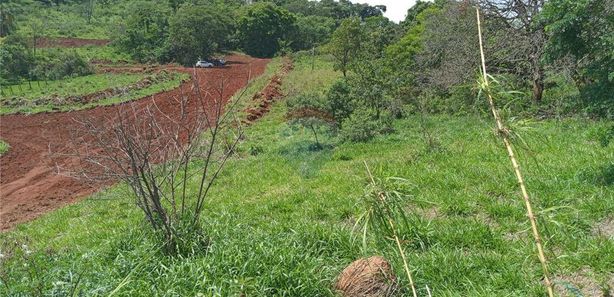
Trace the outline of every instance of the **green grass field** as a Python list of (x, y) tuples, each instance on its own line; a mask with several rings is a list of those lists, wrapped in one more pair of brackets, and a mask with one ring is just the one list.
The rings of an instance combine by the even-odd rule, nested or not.
[[(122, 20), (122, 16), (126, 10), (127, 1), (121, 1), (110, 5), (97, 2), (81, 3), (68, 3), (51, 9), (38, 1), (24, 0), (19, 0), (23, 13), (17, 19), (26, 22), (26, 25), (21, 26), (17, 29), (25, 33), (30, 32), (34, 27), (40, 35), (51, 37), (69, 37), (95, 39), (106, 39), (110, 38), (113, 31), (117, 29), (116, 24)], [(88, 19), (87, 14), (89, 10), (93, 16)], [(87, 4), (93, 4), (92, 8)]]
[[(131, 84), (136, 82), (146, 76), (145, 74), (95, 74), (54, 81), (49, 80), (46, 84), (43, 80), (39, 82), (34, 81), (30, 83), (26, 82), (19, 85), (5, 86), (5, 91), (9, 96), (12, 94), (27, 99), (31, 100), (50, 95), (66, 96), (73, 95), (82, 95), (91, 93), (113, 87)], [(32, 87), (30, 90), (30, 84)]]
[[(392, 247), (380, 249), (368, 239), (366, 250), (351, 229), (364, 208), (362, 198), (369, 181), (363, 163), (367, 162), (377, 179), (403, 194), (405, 208), (414, 228), (411, 233), (403, 234), (406, 252), (420, 296), (426, 296), (426, 286), (437, 296), (543, 296), (545, 292), (540, 282), (541, 273), (524, 208), (505, 150), (493, 132), (493, 125), (488, 115), (459, 117), (440, 115), (427, 117), (428, 124), (442, 148), (430, 153), (425, 150), (417, 117), (409, 116), (393, 123), (396, 132), (362, 144), (340, 143), (334, 136), (324, 137), (324, 150), (311, 151), (312, 133), (285, 124), (285, 102), (278, 102), (270, 113), (249, 128), (236, 156), (228, 163), (207, 202), (203, 225), (211, 242), (206, 251), (187, 257), (172, 257), (162, 254), (125, 184), (116, 186), (0, 235), (0, 296), (69, 294), (95, 296), (332, 296), (335, 277), (348, 264), (359, 257), (377, 254), (389, 258), (408, 295), (400, 259)], [(521, 132), (531, 151), (520, 150), (528, 186), (538, 213), (552, 272), (561, 286), (574, 287), (564, 281), (579, 271), (585, 271), (595, 283), (605, 288), (614, 267), (614, 241), (596, 230), (614, 211), (614, 189), (611, 180), (603, 178), (614, 157), (614, 151), (601, 147), (591, 134), (608, 123), (566, 118), (561, 121), (540, 121)], [(299, 59), (285, 82), (285, 91), (291, 95), (326, 89), (338, 75), (325, 60), (318, 60), (314, 72), (308, 59)], [(274, 70), (269, 69), (266, 74), (253, 82), (248, 93), (254, 94)], [(402, 183), (388, 178), (392, 177), (407, 179)], [(269, 66), (279, 68), (279, 60)]]
[(66, 49), (56, 49), (54, 50), (75, 51), (80, 55), (85, 58), (91, 61), (102, 62), (106, 64), (110, 63), (112, 64), (120, 62), (131, 62), (132, 58), (128, 54), (123, 52), (119, 52), (115, 47), (109, 45), (105, 46), (88, 46), (76, 48)]
[(65, 111), (88, 108), (101, 105), (108, 105), (144, 97), (165, 90), (176, 88), (183, 80), (188, 78), (188, 74), (171, 73), (167, 79), (157, 82), (150, 86), (139, 90), (132, 90), (127, 94), (103, 99), (99, 101), (85, 104), (65, 103), (57, 102), (52, 98), (57, 96), (61, 98), (69, 96), (85, 95), (110, 88), (121, 87), (131, 85), (148, 76), (147, 74), (96, 74), (54, 81), (42, 82), (28, 82), (4, 88), (5, 97), (0, 99), (4, 104), (0, 108), (0, 114), (7, 114), (19, 112), (24, 113), (34, 113), (48, 111)]

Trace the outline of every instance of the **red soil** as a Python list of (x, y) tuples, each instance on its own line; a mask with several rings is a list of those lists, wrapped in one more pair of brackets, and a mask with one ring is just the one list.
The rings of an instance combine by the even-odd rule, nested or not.
[(55, 38), (41, 37), (36, 42), (36, 48), (49, 48), (60, 47), (69, 48), (89, 46), (104, 46), (110, 43), (110, 40), (104, 39), (89, 39), (69, 38), (59, 37)]
[(254, 95), (252, 100), (259, 104), (254, 107), (246, 109), (247, 119), (243, 122), (248, 125), (262, 117), (269, 111), (273, 102), (283, 97), (283, 94), (281, 89), (283, 77), (293, 69), (292, 61), (288, 58), (284, 58), (282, 69), (272, 77), (270, 82), (265, 87), (262, 91)]
[[(75, 140), (75, 132), (83, 128), (80, 119), (109, 119), (122, 105), (116, 105), (63, 113), (43, 113), (31, 115), (14, 115), (0, 116), (0, 137), (10, 144), (10, 150), (0, 158), (0, 230), (8, 230), (17, 224), (31, 220), (43, 214), (79, 200), (107, 185), (103, 182), (95, 182), (72, 178), (56, 173), (57, 166), (68, 170), (72, 169), (76, 171), (80, 161), (75, 157), (60, 154), (80, 149), (74, 145), (88, 146), (86, 138)], [(202, 94), (213, 93), (222, 80), (226, 81), (223, 100), (228, 100), (232, 94), (246, 85), (250, 68), (252, 77), (263, 74), (268, 59), (256, 59), (244, 56), (229, 56), (226, 60), (235, 62), (224, 68), (202, 69), (181, 68), (175, 67), (170, 68), (188, 73), (197, 78)], [(191, 97), (195, 96), (194, 84), (190, 81), (173, 90), (161, 92), (153, 96), (138, 100), (136, 104), (139, 110), (155, 103), (160, 110), (171, 117), (177, 117), (181, 111), (175, 100), (183, 94)], [(196, 109), (196, 99), (194, 104), (188, 105), (188, 109)]]

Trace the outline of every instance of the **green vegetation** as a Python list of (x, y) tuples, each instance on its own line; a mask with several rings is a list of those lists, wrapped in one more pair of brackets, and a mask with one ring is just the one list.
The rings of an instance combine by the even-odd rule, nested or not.
[(245, 11), (242, 16), (238, 21), (238, 27), (237, 27), (239, 38), (242, 42), (241, 47), (250, 55), (262, 57), (271, 57), (284, 47), (280, 43), (281, 40), (288, 40), (289, 33), (295, 30), (294, 25), (296, 18), (286, 10), (278, 7), (274, 3), (260, 2), (245, 8)]
[(116, 34), (115, 41), (119, 50), (128, 54), (137, 61), (146, 61), (161, 60), (165, 50), (164, 47), (165, 37), (168, 36), (168, 20), (166, 16), (169, 12), (167, 8), (148, 1), (136, 1), (131, 4), (130, 9), (133, 13), (128, 15), (124, 23), (125, 29)]
[[(44, 81), (27, 82), (17, 85), (13, 85), (4, 90), (10, 95), (12, 93), (19, 97), (31, 100), (50, 95), (66, 96), (75, 95), (83, 95), (113, 87), (121, 86), (135, 83), (146, 76), (145, 74), (112, 74), (96, 74), (55, 81), (50, 81), (46, 85)], [(33, 87), (30, 89), (30, 84)]]
[[(4, 87), (3, 91), (5, 95), (0, 100), (3, 104), (0, 108), (0, 114), (8, 114), (17, 112), (26, 113), (34, 113), (46, 111), (64, 111), (90, 108), (95, 106), (108, 105), (145, 97), (158, 92), (175, 88), (189, 76), (186, 74), (172, 73), (151, 75), (141, 74), (96, 74), (55, 81), (42, 81), (30, 82)], [(127, 92), (92, 102), (80, 102), (79, 97), (108, 89), (119, 89), (127, 87)], [(143, 88), (129, 88), (130, 85), (134, 85), (145, 78), (153, 80), (153, 84)], [(67, 98), (76, 98), (68, 101)]]
[(99, 39), (109, 38), (114, 29), (113, 24), (121, 20), (121, 12), (127, 10), (129, 1), (117, 1), (109, 2), (105, 1), (75, 0), (40, 1), (36, 0), (9, 0), (2, 3), (2, 9), (6, 7), (8, 16), (6, 22), (12, 24), (14, 32), (20, 34), (30, 34), (35, 28), (39, 36), (60, 37), (69, 37)]
[[(611, 49), (614, 39), (614, 33), (609, 28), (612, 24), (612, 12), (606, 1), (584, 1), (552, 0), (546, 6), (543, 16), (547, 23), (546, 29), (552, 37), (549, 47), (550, 59), (555, 61), (558, 59), (571, 58), (572, 68), (576, 70), (573, 77), (581, 92), (584, 103), (588, 105), (592, 112), (602, 116), (614, 114), (614, 100), (612, 94), (614, 90), (614, 54)], [(586, 46), (591, 43), (594, 46)]]
[[(364, 211), (363, 190), (370, 182), (362, 161), (367, 161), (378, 183), (386, 189), (400, 193), (410, 228), (400, 233), (419, 294), (426, 295), (426, 284), (436, 295), (493, 296), (510, 295), (529, 296), (544, 295), (544, 290), (539, 281), (540, 269), (533, 257), (528, 224), (504, 150), (493, 137), (491, 121), (476, 115), (459, 116), (429, 115), (427, 119), (442, 148), (432, 153), (425, 152), (417, 117), (411, 116), (393, 122), (396, 133), (378, 136), (369, 143), (341, 143), (332, 135), (321, 136), (324, 149), (315, 151), (308, 148), (313, 142), (312, 131), (285, 124), (286, 103), (278, 102), (268, 115), (247, 129), (245, 139), (223, 172), (205, 206), (207, 215), (203, 224), (210, 242), (206, 252), (184, 257), (165, 256), (160, 250), (160, 243), (151, 232), (124, 185), (117, 186), (0, 235), (2, 259), (0, 295), (77, 292), (87, 295), (107, 295), (114, 290), (119, 295), (146, 296), (160, 294), (333, 296), (331, 288), (337, 274), (350, 262), (363, 255), (382, 254), (389, 258), (407, 290), (401, 260), (391, 244), (378, 244), (370, 232), (363, 250), (361, 235), (351, 231), (354, 223)], [(524, 127), (523, 138), (531, 150), (521, 153), (534, 200), (541, 210), (540, 218), (554, 275), (570, 275), (582, 269), (589, 270), (595, 280), (603, 284), (611, 277), (610, 269), (614, 264), (614, 243), (594, 230), (614, 211), (614, 188), (604, 182), (604, 167), (614, 156), (612, 151), (603, 148), (598, 137), (610, 128), (607, 122), (565, 118), (561, 121), (540, 121)], [(297, 57), (295, 69), (285, 80), (285, 91), (296, 96), (327, 90), (340, 74), (333, 71), (331, 61), (318, 59), (312, 71), (310, 56)], [(264, 85), (262, 76), (251, 86)]]
[(28, 38), (18, 35), (11, 35), (0, 43), (0, 65), (4, 65), (0, 72), (0, 85), (12, 84), (24, 80), (55, 80), (70, 77), (87, 75), (93, 73), (93, 67), (84, 58), (74, 51), (45, 51), (46, 55), (41, 55), (40, 50), (30, 47)]
[[(109, 88), (123, 88), (144, 79), (145, 75), (92, 75), (91, 61), (115, 64), (126, 61), (190, 64), (233, 49), (258, 57), (291, 56), (296, 67), (282, 80), (286, 101), (275, 103), (267, 115), (245, 127), (245, 135), (231, 134), (224, 125), (220, 145), (233, 155), (204, 197), (197, 173), (209, 169), (210, 152), (204, 160), (191, 156), (161, 166), (127, 171), (146, 173), (127, 184), (115, 185), (87, 199), (0, 234), (0, 295), (249, 296), (332, 296), (336, 276), (349, 263), (363, 256), (382, 255), (390, 261), (401, 285), (401, 295), (411, 294), (408, 277), (411, 273), (419, 296), (544, 296), (546, 292), (523, 200), (531, 200), (557, 294), (575, 294), (588, 281), (604, 296), (614, 291), (614, 243), (612, 239), (614, 204), (614, 131), (612, 10), (607, 0), (549, 0), (417, 1), (401, 25), (382, 17), (386, 7), (332, 0), (220, 1), (170, 1), (11, 0), (0, 3), (0, 78), (2, 90), (0, 114), (78, 109), (135, 99), (177, 86), (187, 75), (173, 73), (151, 85), (90, 103), (79, 101), (83, 95)], [(240, 120), (263, 103), (249, 100), (275, 77), (284, 58), (274, 58), (263, 76), (249, 82), (242, 95), (232, 97)], [(32, 44), (46, 36), (111, 38), (112, 46), (71, 49), (38, 49)], [(531, 196), (522, 197), (500, 136), (517, 155)], [(493, 77), (490, 87), (479, 81), (481, 66), (475, 3), (480, 6), (487, 70)], [(493, 94), (504, 126), (494, 132), (490, 110), (482, 92)], [(148, 194), (134, 189), (134, 184), (147, 187), (156, 210), (148, 213), (142, 202)], [(196, 208), (167, 215), (177, 200)], [(174, 178), (185, 178), (186, 189), (176, 196)], [(228, 144), (236, 137), (241, 140), (237, 147)], [(205, 197), (204, 212), (196, 201)], [(408, 272), (400, 255), (407, 255)], [(9, 147), (0, 140), (0, 153)], [(134, 204), (135, 198), (147, 216)]]
[(59, 48), (45, 49), (42, 51), (73, 51), (86, 59), (91, 62), (95, 62), (108, 63), (112, 64), (124, 62), (132, 62), (131, 56), (124, 52), (119, 51), (117, 47), (111, 46), (84, 46), (84, 47), (65, 49)]
[(5, 153), (9, 150), (10, 146), (4, 141), (0, 139), (0, 155), (1, 155)]
[(359, 58), (360, 53), (366, 38), (363, 30), (361, 30), (361, 21), (356, 18), (344, 20), (334, 33), (333, 33), (327, 49), (335, 59), (335, 70), (340, 70), (345, 77), (350, 66), (350, 65)]
[[(197, 59), (210, 57), (214, 53), (227, 48), (228, 39), (233, 30), (233, 24), (229, 11), (218, 8), (206, 6), (200, 6), (182, 5), (169, 21), (169, 44), (171, 55), (178, 62), (186, 66), (193, 65)], [(202, 28), (208, 28), (203, 31)]]

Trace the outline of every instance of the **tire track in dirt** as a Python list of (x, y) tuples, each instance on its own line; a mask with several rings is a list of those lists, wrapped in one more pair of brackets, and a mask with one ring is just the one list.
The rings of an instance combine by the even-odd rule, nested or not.
[[(112, 106), (97, 107), (92, 109), (58, 113), (43, 113), (31, 115), (12, 115), (0, 116), (0, 137), (10, 144), (10, 150), (0, 157), (0, 231), (8, 230), (17, 224), (31, 220), (45, 213), (74, 202), (103, 188), (112, 183), (77, 179), (59, 174), (55, 170), (56, 166), (75, 170), (80, 166), (78, 158), (67, 156), (66, 152), (91, 145), (84, 139), (75, 139), (75, 132), (82, 128), (82, 119), (106, 119), (117, 112), (125, 103)], [(171, 66), (172, 70), (181, 71), (192, 75), (192, 79), (175, 89), (163, 92), (132, 102), (141, 110), (153, 104), (169, 117), (179, 117), (180, 107), (175, 99), (182, 96), (195, 97), (196, 93), (215, 94), (215, 88), (224, 80), (224, 104), (237, 91), (246, 86), (248, 79), (262, 74), (269, 60), (236, 55), (227, 57), (229, 64), (223, 68), (196, 69)], [(197, 109), (198, 100), (189, 100), (188, 111)], [(213, 101), (212, 95), (207, 95), (206, 100)], [(200, 89), (195, 90), (194, 78)]]

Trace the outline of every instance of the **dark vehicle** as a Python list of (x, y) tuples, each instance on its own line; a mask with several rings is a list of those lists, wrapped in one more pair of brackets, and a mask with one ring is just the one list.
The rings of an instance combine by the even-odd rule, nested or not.
[(222, 67), (226, 65), (226, 61), (222, 58), (215, 58), (207, 60), (216, 67)]

